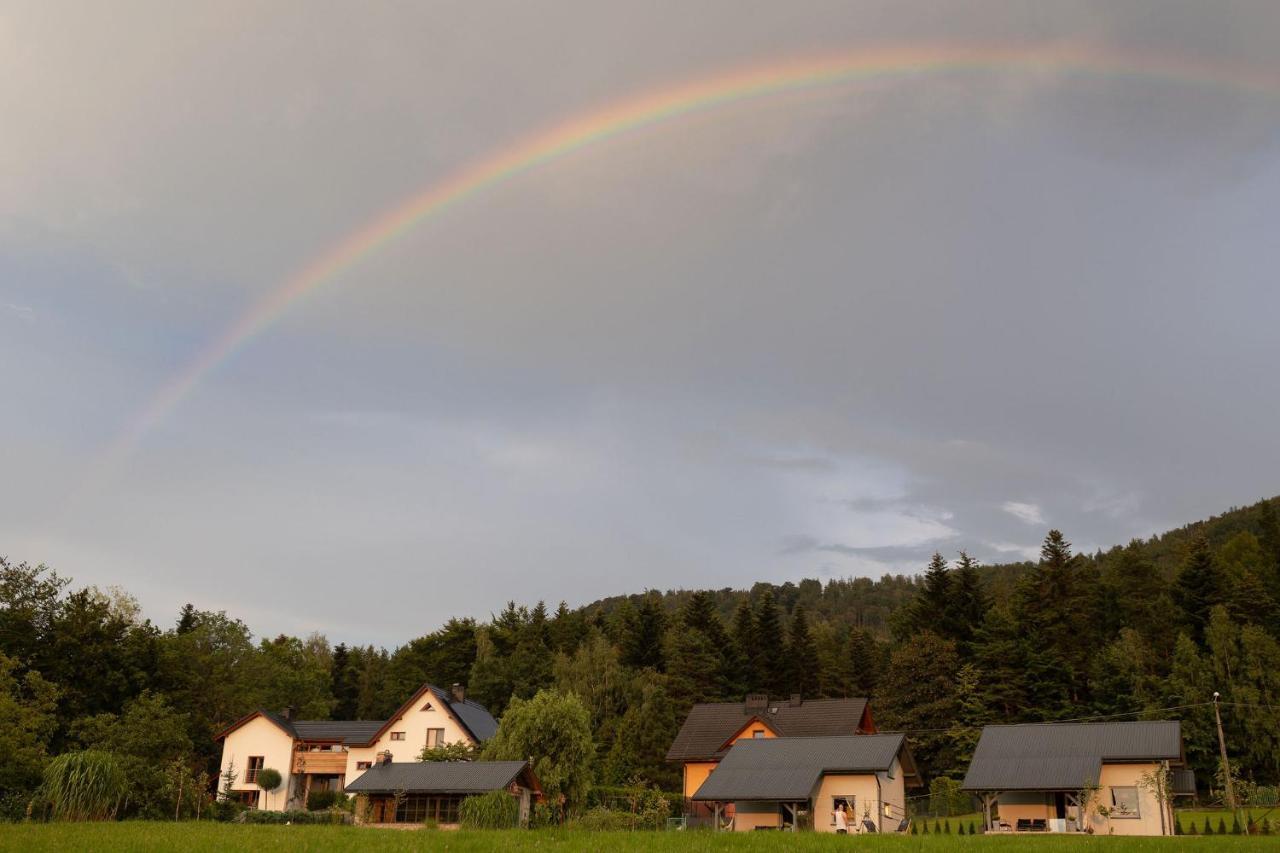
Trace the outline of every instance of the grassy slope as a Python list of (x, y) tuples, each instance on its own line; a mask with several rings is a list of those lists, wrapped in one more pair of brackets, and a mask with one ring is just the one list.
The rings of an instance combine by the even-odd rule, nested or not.
[[(109, 824), (0, 825), (0, 850), (24, 852), (81, 850), (178, 851), (185, 853), (233, 850), (310, 851), (397, 851), (420, 850), (476, 851), (531, 849), (572, 852), (608, 849), (612, 853), (655, 850), (690, 851), (715, 850), (751, 851), (847, 849), (848, 845), (895, 851), (1007, 850), (1011, 847), (1079, 851), (1175, 850), (1170, 839), (1130, 839), (1111, 837), (972, 838), (951, 836), (861, 837), (854, 839), (809, 834), (757, 833), (596, 833), (553, 831), (523, 832), (459, 832), (378, 830), (347, 827), (307, 826), (294, 827), (130, 822)], [(1235, 850), (1276, 850), (1276, 838), (1229, 837), (1205, 839), (1178, 838), (1176, 849)]]

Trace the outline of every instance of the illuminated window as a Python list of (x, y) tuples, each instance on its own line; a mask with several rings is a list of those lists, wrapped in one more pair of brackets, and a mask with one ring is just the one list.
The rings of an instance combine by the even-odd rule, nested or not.
[(752, 731), (752, 735), (753, 739), (761, 739), (765, 738), (765, 731), (762, 729), (756, 729)]

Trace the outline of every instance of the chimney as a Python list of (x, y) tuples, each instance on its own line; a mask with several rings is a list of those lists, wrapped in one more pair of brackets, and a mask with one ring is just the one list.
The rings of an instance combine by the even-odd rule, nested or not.
[(802, 695), (799, 693), (792, 693), (790, 699), (790, 703), (789, 703), (791, 707), (799, 707), (802, 703)]
[(377, 754), (377, 760), (379, 764), (386, 765), (390, 765), (392, 762), (392, 754), (389, 750), (385, 750)]
[(750, 714), (762, 712), (767, 707), (768, 701), (767, 694), (760, 693), (746, 694), (744, 705), (744, 714)]
[(453, 683), (451, 687), (451, 692), (456, 702), (465, 702), (465, 686), (459, 683)]
[(283, 708), (280, 713), (284, 720), (288, 722), (292, 722), (296, 711), (295, 706), (290, 705)]

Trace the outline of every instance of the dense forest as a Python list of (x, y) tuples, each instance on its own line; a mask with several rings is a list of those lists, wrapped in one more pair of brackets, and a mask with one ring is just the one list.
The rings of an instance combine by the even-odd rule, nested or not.
[(1275, 499), (1096, 555), (1075, 554), (1060, 532), (1048, 533), (1039, 562), (982, 567), (963, 554), (934, 558), (921, 575), (757, 585), (748, 590), (647, 592), (579, 607), (510, 604), (486, 623), (460, 618), (392, 650), (330, 643), (324, 636), (259, 638), (235, 616), (185, 606), (169, 625), (152, 624), (125, 591), (81, 588), (43, 566), (0, 560), (0, 816), (20, 818), (49, 758), (70, 749), (100, 748), (124, 757), (134, 784), (128, 814), (160, 817), (194, 807), (217, 773), (216, 732), (251, 709), (294, 707), (302, 718), (384, 719), (423, 682), (466, 684), (471, 695), (499, 716), (513, 697), (529, 698), (544, 687), (577, 694), (591, 714), (596, 743), (595, 777), (605, 785), (640, 779), (676, 789), (679, 771), (662, 760), (690, 703), (741, 698), (747, 692), (825, 696), (869, 695), (879, 728), (909, 731), (913, 751), (927, 776), (961, 776), (982, 724), (1093, 717), (1183, 719), (1188, 755), (1204, 787), (1212, 784), (1218, 768), (1211, 696), (1219, 690), (1233, 772), (1247, 784), (1277, 784), (1280, 774), (1280, 526)]

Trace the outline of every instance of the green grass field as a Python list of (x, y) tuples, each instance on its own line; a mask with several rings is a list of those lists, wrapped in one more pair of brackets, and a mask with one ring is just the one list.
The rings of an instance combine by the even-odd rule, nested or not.
[(418, 850), (477, 851), (533, 849), (568, 853), (607, 850), (611, 853), (654, 850), (667, 851), (729, 850), (733, 851), (828, 850), (856, 847), (893, 851), (1003, 850), (1028, 848), (1071, 851), (1220, 850), (1275, 850), (1280, 839), (1242, 836), (1130, 839), (1114, 837), (993, 837), (917, 836), (845, 837), (813, 834), (676, 832), (594, 833), (568, 831), (492, 832), (409, 831), (325, 826), (253, 826), (218, 824), (128, 822), (100, 824), (0, 824), (0, 851), (178, 851), (196, 853), (203, 851), (401, 851)]

